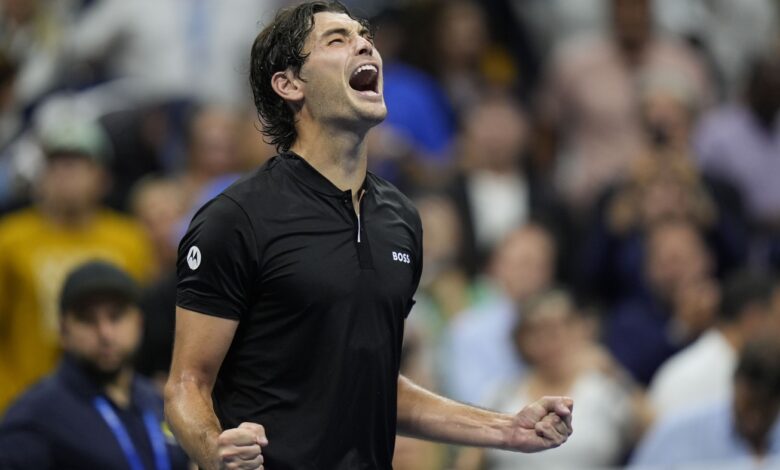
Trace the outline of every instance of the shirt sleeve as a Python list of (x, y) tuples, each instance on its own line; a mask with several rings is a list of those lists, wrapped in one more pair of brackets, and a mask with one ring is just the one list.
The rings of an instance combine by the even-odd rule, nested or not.
[(257, 277), (259, 261), (257, 244), (252, 224), (248, 216), (236, 201), (225, 195), (221, 195), (211, 201), (196, 213), (187, 232), (180, 242), (177, 266), (178, 279), (177, 294), (177, 305), (183, 308), (214, 316), (236, 320), (240, 320), (252, 305), (252, 295)]

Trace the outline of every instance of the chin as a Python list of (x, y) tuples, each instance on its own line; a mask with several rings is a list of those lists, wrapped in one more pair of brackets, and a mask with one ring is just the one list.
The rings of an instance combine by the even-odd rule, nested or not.
[(379, 103), (373, 103), (369, 105), (363, 104), (358, 109), (359, 118), (363, 121), (370, 123), (372, 127), (377, 125), (384, 121), (387, 115), (387, 109), (383, 100)]

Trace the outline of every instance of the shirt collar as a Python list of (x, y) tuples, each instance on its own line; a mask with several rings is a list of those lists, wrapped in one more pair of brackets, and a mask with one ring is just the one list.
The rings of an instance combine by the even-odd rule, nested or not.
[[(299, 181), (311, 189), (323, 195), (335, 197), (352, 197), (352, 190), (342, 190), (337, 187), (308, 162), (302, 157), (291, 151), (287, 151), (279, 156), (284, 162), (286, 167), (295, 179)], [(361, 187), (363, 191), (368, 191), (368, 174), (367, 174)]]

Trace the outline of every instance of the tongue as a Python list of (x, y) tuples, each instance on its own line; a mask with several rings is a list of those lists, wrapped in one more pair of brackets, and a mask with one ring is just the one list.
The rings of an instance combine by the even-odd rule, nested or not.
[(352, 88), (358, 91), (366, 91), (373, 90), (373, 84), (377, 74), (375, 71), (369, 69), (365, 69), (353, 75), (350, 80), (349, 83)]

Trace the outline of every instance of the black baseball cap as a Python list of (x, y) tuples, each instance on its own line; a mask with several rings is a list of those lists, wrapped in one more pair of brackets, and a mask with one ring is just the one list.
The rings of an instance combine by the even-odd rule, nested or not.
[(80, 265), (68, 274), (62, 288), (60, 299), (60, 309), (61, 313), (71, 310), (77, 310), (83, 305), (85, 301), (98, 295), (103, 295), (133, 303), (137, 302), (139, 293), (137, 284), (127, 273), (112, 263), (99, 260), (93, 260)]

